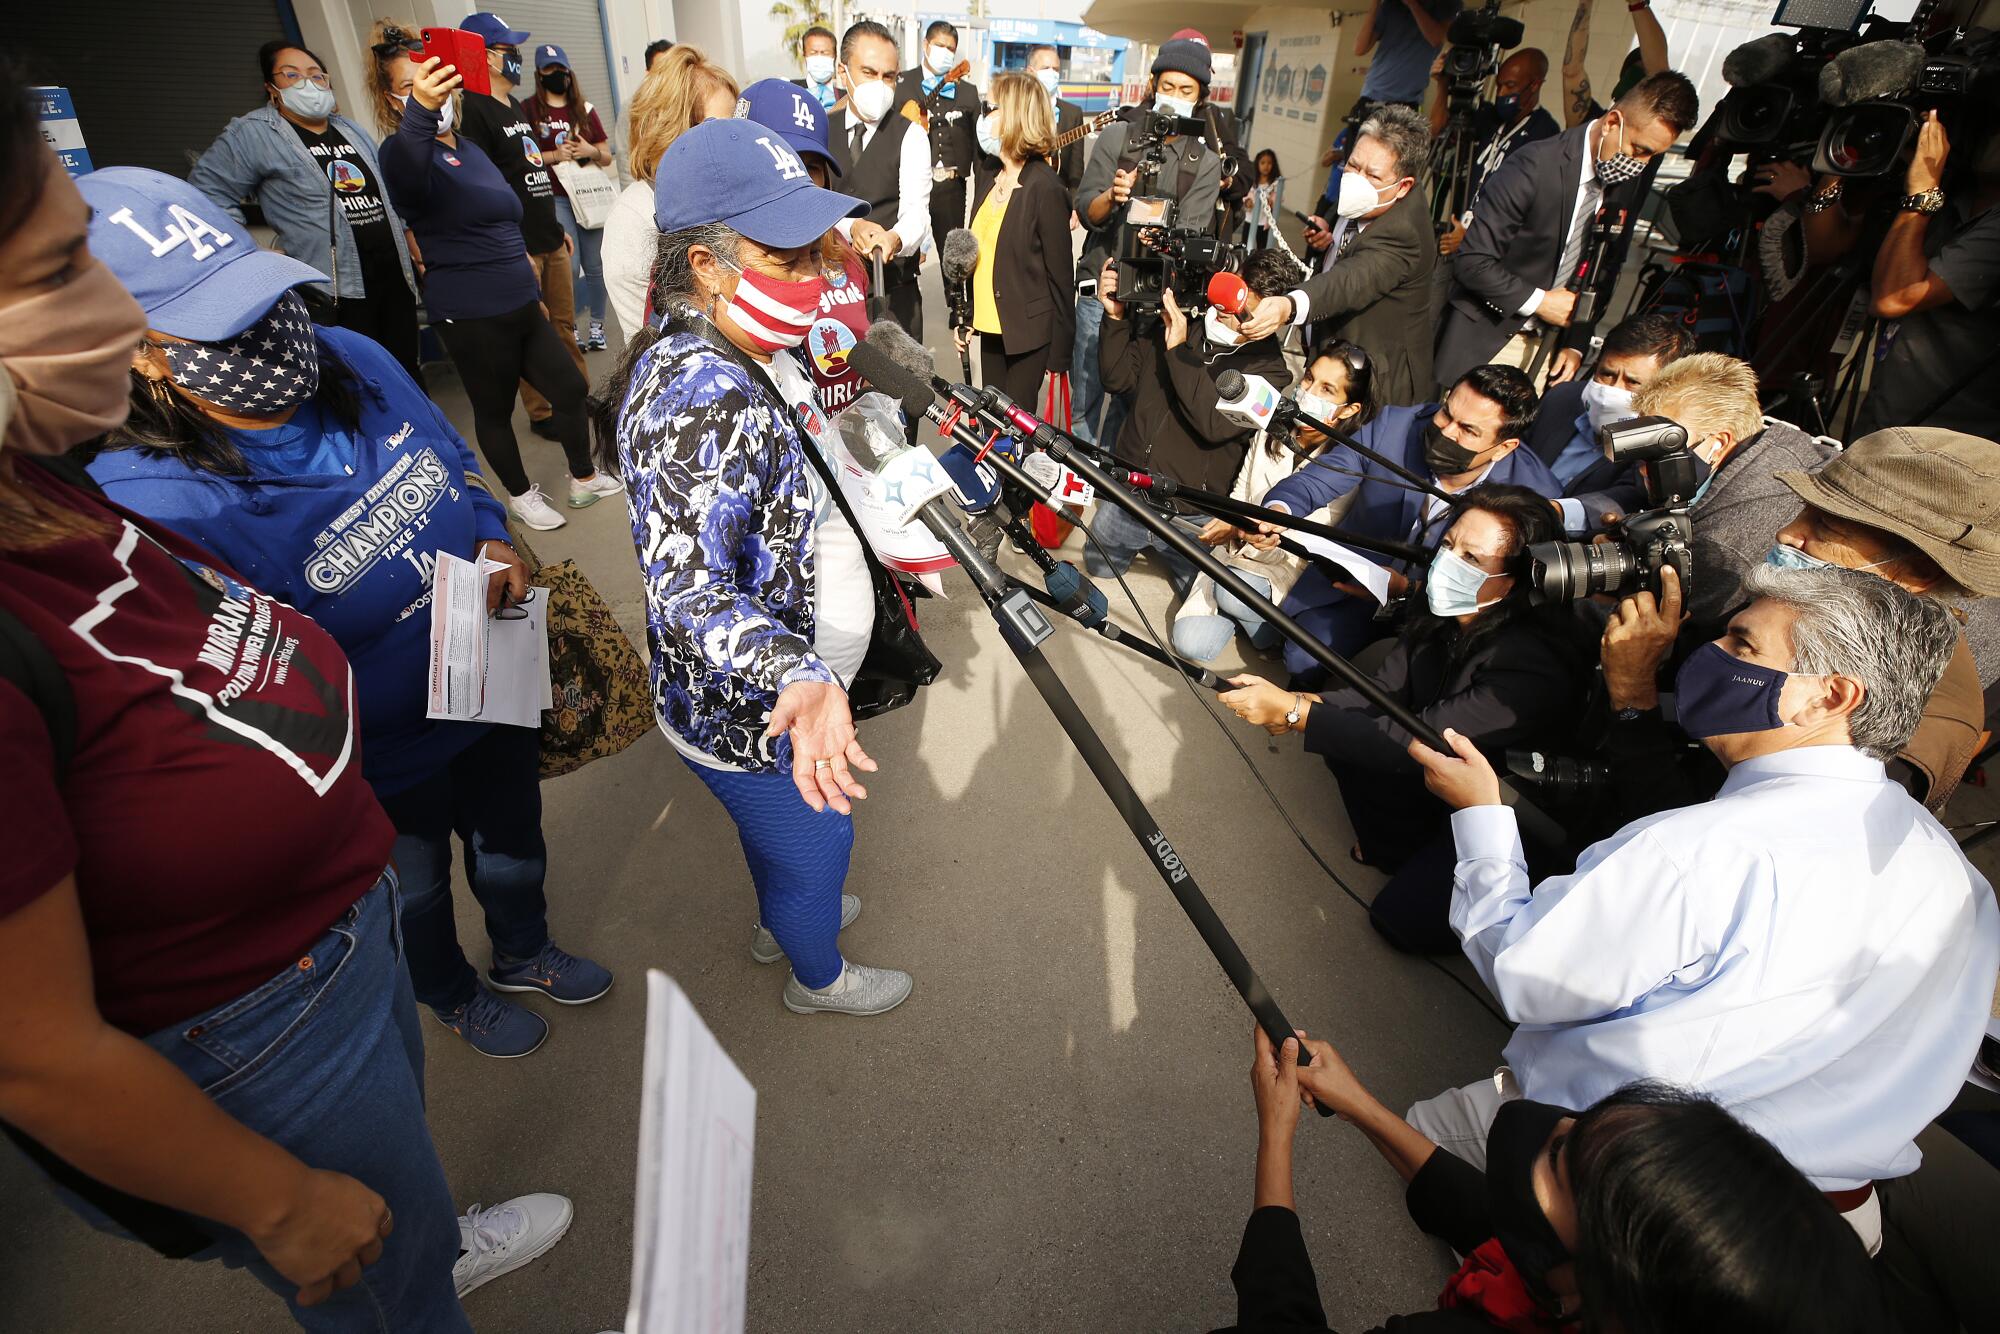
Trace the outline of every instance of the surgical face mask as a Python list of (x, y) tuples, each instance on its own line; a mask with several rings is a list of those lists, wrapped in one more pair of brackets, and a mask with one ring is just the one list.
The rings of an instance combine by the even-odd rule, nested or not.
[(147, 328), (146, 314), (105, 263), (95, 262), (68, 283), (0, 310), (0, 367), (14, 384), (13, 412), (0, 430), (6, 448), (26, 454), (55, 455), (121, 425), (128, 412), (132, 356)]
[(519, 85), (523, 76), (523, 63), (519, 51), (503, 52), (499, 75), (512, 84)]
[(1691, 653), (1677, 674), (1675, 684), (1677, 722), (1688, 735), (1697, 739), (1726, 735), (1774, 730), (1787, 725), (1780, 715), (1780, 697), (1789, 674), (1781, 670), (1750, 663), (1733, 656), (1718, 643), (1712, 641)]
[(1373, 186), (1361, 172), (1343, 170), (1336, 202), (1336, 215), (1350, 220), (1357, 219), (1381, 206), (1383, 190)]
[(1426, 598), (1432, 612), (1441, 617), (1454, 617), (1485, 610), (1503, 599), (1496, 597), (1482, 602), (1479, 596), (1490, 576), (1486, 572), (1448, 548), (1440, 547), (1433, 560), (1426, 583)]
[(1425, 461), (1435, 477), (1448, 477), (1470, 472), (1479, 452), (1465, 446), (1445, 435), (1435, 422), (1426, 422), (1424, 430), (1423, 451)]
[(871, 79), (859, 87), (853, 87), (850, 74), (850, 95), (849, 102), (856, 115), (866, 122), (872, 124), (880, 121), (889, 111), (894, 98), (894, 90), (889, 84), (879, 79)]
[(1801, 549), (1781, 543), (1776, 543), (1767, 551), (1764, 564), (1772, 568), (1783, 570), (1813, 570), (1835, 568), (1849, 568), (1858, 571), (1868, 571), (1893, 562), (1894, 558), (1876, 561), (1854, 567), (1840, 567), (1831, 562), (1811, 555)]
[[(450, 132), (454, 124), (457, 101), (456, 95), (447, 98), (439, 110), (439, 124), (437, 133), (441, 135)], [(400, 108), (406, 108), (410, 100), (409, 96), (390, 94)]]
[(169, 342), (156, 345), (171, 367), (171, 378), (187, 395), (228, 412), (256, 415), (276, 414), (316, 395), (320, 380), (318, 351), (310, 317), (299, 295), (288, 291), (261, 319), (231, 338), (214, 342)]
[(816, 84), (825, 85), (833, 80), (835, 69), (835, 61), (832, 56), (820, 54), (805, 56), (804, 67), (808, 78)]
[(1043, 68), (1034, 71), (1035, 76), (1052, 98), (1056, 96), (1060, 86), (1060, 70), (1049, 68)]
[(1241, 333), (1224, 323), (1221, 312), (1215, 306), (1209, 306), (1204, 313), (1204, 332), (1208, 342), (1213, 346), (1223, 348), (1233, 348), (1242, 342)]
[(1489, 1214), (1498, 1241), (1532, 1293), (1548, 1307), (1555, 1303), (1546, 1275), (1572, 1258), (1547, 1217), (1534, 1188), (1534, 1170), (1558, 1124), (1571, 1113), (1562, 1108), (1519, 1098), (1500, 1105), (1488, 1132), (1486, 1186)]
[(1337, 425), (1336, 418), (1343, 406), (1332, 400), (1301, 390), (1295, 396), (1296, 405), (1302, 414), (1329, 425)]
[(739, 276), (739, 282), (725, 309), (732, 322), (767, 354), (801, 345), (817, 315), (826, 284), (823, 275), (797, 280), (783, 280), (728, 264)]
[(1595, 175), (1603, 186), (1610, 187), (1635, 179), (1645, 171), (1645, 162), (1623, 151), (1625, 127), (1622, 118), (1617, 128), (1621, 151), (1599, 160), (1595, 165)]
[(941, 77), (949, 71), (956, 62), (957, 57), (955, 49), (939, 44), (933, 43), (926, 47), (925, 65), (932, 75)]
[(325, 120), (336, 107), (336, 96), (330, 88), (323, 88), (304, 79), (279, 91), (279, 98), (285, 108), (305, 120)]
[(1001, 145), (997, 130), (997, 116), (992, 113), (980, 115), (975, 123), (975, 135), (980, 151), (991, 156), (999, 156)]
[(1608, 424), (1629, 419), (1633, 416), (1633, 392), (1592, 379), (1584, 385), (1581, 400), (1592, 432), (1598, 431)]
[(1156, 95), (1154, 106), (1156, 111), (1162, 114), (1185, 118), (1193, 117), (1195, 107), (1195, 101), (1161, 93)]

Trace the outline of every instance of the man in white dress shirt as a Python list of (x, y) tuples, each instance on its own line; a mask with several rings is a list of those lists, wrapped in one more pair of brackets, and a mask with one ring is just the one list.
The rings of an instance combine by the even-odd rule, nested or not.
[(1912, 1139), (1952, 1102), (1978, 1051), (2000, 966), (2000, 917), (1991, 888), (1927, 811), (1884, 773), (1883, 762), (1906, 742), (1956, 646), (1956, 627), (1942, 605), (1855, 570), (1761, 570), (1750, 577), (1754, 601), (1732, 618), (1726, 635), (1691, 655), (1675, 683), (1679, 721), (1730, 769), (1716, 799), (1641, 819), (1584, 851), (1574, 872), (1531, 888), (1512, 811), (1499, 804), (1499, 783), (1475, 747), (1454, 735), (1455, 758), (1412, 744), (1432, 789), (1453, 806), (1458, 859), (1450, 920), (1472, 962), (1517, 1027), (1494, 1077), (1415, 1105), (1408, 1120), (1436, 1142), (1479, 1164), (1494, 1110), (1512, 1096), (1583, 1108), (1633, 1079), (1660, 1079), (1710, 1095), (1770, 1140), (1846, 1213), (1873, 1251), (1882, 1236), (1874, 1182), (1914, 1172), (1921, 1157)]
[(841, 168), (841, 189), (871, 206), (865, 218), (841, 221), (837, 229), (864, 256), (878, 252), (885, 262), (882, 292), (891, 315), (914, 339), (923, 340), (922, 310), (918, 284), (919, 253), (930, 230), (929, 211), (932, 184), (930, 144), (924, 131), (897, 111), (895, 94), (900, 71), (896, 42), (888, 29), (870, 19), (853, 23), (843, 36), (837, 74), (847, 102), (828, 116), (828, 142)]

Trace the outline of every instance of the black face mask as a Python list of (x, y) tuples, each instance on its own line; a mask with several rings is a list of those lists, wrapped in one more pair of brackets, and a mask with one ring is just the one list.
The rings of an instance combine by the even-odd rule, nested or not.
[(1424, 430), (1423, 453), (1426, 464), (1437, 477), (1453, 476), (1470, 471), (1478, 452), (1470, 449), (1446, 436), (1433, 420), (1426, 423)]
[(1494, 1117), (1488, 1136), (1486, 1180), (1488, 1203), (1496, 1236), (1533, 1294), (1553, 1310), (1557, 1303), (1547, 1284), (1547, 1273), (1572, 1259), (1538, 1202), (1534, 1187), (1534, 1168), (1558, 1122), (1574, 1113), (1566, 1109), (1526, 1099), (1504, 1102)]
[(567, 71), (555, 70), (542, 73), (540, 77), (541, 86), (545, 91), (559, 95), (566, 95), (570, 89), (571, 77)]

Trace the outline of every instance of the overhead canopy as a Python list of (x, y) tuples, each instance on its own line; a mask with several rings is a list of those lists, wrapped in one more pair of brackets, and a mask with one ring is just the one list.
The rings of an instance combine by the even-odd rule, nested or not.
[(1179, 0), (1175, 4), (1156, 0), (1094, 0), (1082, 18), (1089, 27), (1158, 46), (1179, 29), (1193, 27), (1206, 34), (1213, 48), (1226, 52), (1231, 49), (1233, 31), (1245, 26), (1251, 15), (1260, 10), (1279, 8), (1354, 15), (1366, 12), (1373, 0)]

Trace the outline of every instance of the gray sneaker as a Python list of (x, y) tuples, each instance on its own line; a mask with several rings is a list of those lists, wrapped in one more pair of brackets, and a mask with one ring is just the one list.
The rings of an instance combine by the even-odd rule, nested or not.
[[(766, 965), (778, 962), (785, 957), (774, 935), (762, 926), (761, 921), (754, 925), (750, 954), (755, 962)], [(859, 897), (844, 893), (841, 898), (841, 913), (839, 929), (843, 931), (857, 918), (861, 907)]]
[(806, 989), (793, 974), (789, 977), (783, 993), (785, 1007), (796, 1013), (832, 1012), (860, 1016), (877, 1015), (891, 1010), (907, 999), (913, 988), (913, 980), (909, 974), (896, 970), (872, 968), (848, 961), (845, 965), (845, 989), (835, 994), (824, 994)]

